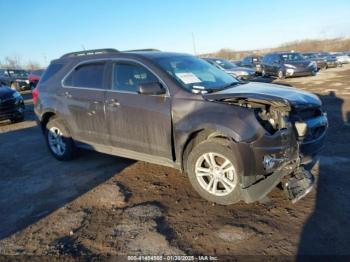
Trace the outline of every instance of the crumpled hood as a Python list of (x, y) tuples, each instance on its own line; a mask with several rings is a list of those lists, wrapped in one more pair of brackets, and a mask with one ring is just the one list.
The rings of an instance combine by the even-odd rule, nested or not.
[(249, 83), (240, 85), (227, 89), (213, 93), (202, 94), (204, 98), (210, 100), (219, 100), (240, 99), (244, 99), (265, 102), (269, 103), (280, 102), (287, 105), (295, 107), (314, 106), (321, 106), (322, 104), (320, 100), (317, 96), (313, 94), (296, 88), (283, 86), (283, 85), (261, 83), (255, 82), (251, 82)]

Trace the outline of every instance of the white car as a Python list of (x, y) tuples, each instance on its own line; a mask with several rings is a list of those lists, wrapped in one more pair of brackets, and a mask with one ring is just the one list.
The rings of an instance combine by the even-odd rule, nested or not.
[(338, 62), (342, 64), (346, 64), (350, 63), (350, 56), (344, 53), (345, 54), (342, 54), (336, 55), (337, 61)]

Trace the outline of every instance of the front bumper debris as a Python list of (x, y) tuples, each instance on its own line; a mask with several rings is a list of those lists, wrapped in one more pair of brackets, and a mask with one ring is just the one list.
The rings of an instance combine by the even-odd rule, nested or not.
[(315, 183), (315, 179), (313, 175), (302, 167), (299, 167), (293, 174), (284, 184), (283, 186), (284, 190), (286, 193), (288, 198), (293, 204), (295, 203), (307, 195), (313, 188)]

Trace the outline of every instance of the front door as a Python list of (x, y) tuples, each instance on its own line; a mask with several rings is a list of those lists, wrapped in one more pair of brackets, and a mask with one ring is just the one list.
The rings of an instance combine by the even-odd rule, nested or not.
[(116, 147), (150, 155), (171, 159), (172, 157), (172, 150), (171, 139), (172, 135), (171, 116), (171, 101), (168, 94), (158, 95), (142, 95), (138, 93), (138, 85), (145, 83), (149, 83), (160, 82), (159, 78), (143, 65), (135, 62), (125, 61), (111, 62), (111, 90), (106, 92), (106, 115), (110, 137), (110, 143)]

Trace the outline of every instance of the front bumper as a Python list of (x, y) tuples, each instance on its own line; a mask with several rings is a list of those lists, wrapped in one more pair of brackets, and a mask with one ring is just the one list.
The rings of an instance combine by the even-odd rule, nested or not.
[(0, 119), (1, 121), (4, 120), (16, 118), (23, 116), (25, 109), (24, 101), (21, 99), (22, 100), (7, 101), (0, 104)]
[[(295, 202), (305, 196), (311, 189), (313, 182), (313, 177), (305, 171), (301, 172), (303, 166), (311, 162), (317, 153), (322, 149), (328, 125), (327, 119), (325, 115), (306, 121), (311, 132), (316, 137), (305, 137), (301, 139), (293, 127), (281, 130), (272, 135), (267, 134), (249, 145), (241, 146), (242, 160), (244, 164), (244, 175), (241, 182), (242, 194), (242, 198), (245, 202), (249, 203), (261, 200), (277, 185), (284, 180), (288, 180), (284, 184), (290, 199)], [(272, 165), (268, 165), (265, 161), (267, 158), (272, 159)]]
[(311, 68), (294, 68), (296, 69), (291, 68), (287, 68), (285, 72), (286, 77), (292, 77), (305, 76), (309, 76), (315, 74), (313, 73), (317, 71), (317, 68), (313, 68), (309, 67)]

